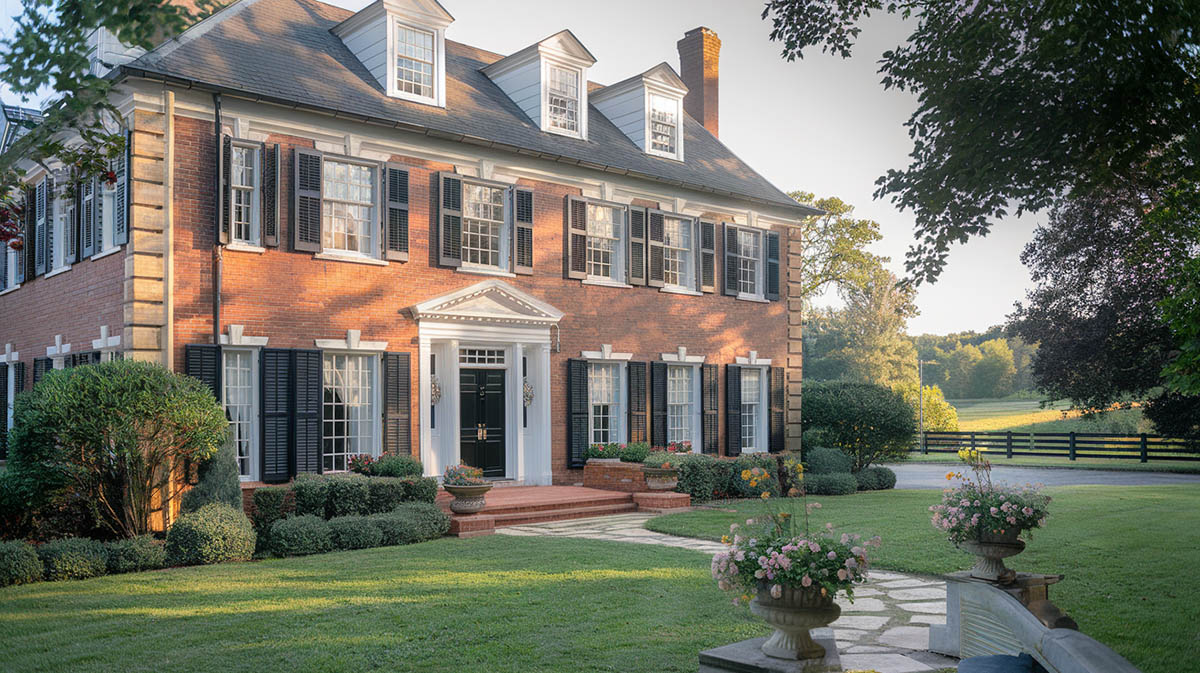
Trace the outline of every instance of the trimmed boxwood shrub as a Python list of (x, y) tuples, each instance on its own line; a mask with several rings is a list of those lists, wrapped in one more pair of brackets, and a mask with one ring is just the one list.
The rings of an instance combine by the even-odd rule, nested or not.
[(403, 479), (391, 477), (372, 477), (366, 480), (369, 492), (368, 514), (373, 514), (390, 512), (398, 505), (405, 501), (406, 491), (406, 486)]
[(423, 467), (419, 460), (409, 455), (403, 455), (385, 454), (373, 462), (370, 467), (371, 476), (390, 477), (420, 477), (423, 473)]
[(330, 518), (355, 515), (364, 515), (369, 513), (370, 497), (370, 492), (368, 484), (369, 478), (353, 472), (331, 475), (327, 477), (327, 483), (325, 517)]
[(815, 474), (806, 474), (803, 481), (808, 495), (846, 495), (855, 493), (857, 489), (857, 484), (854, 476), (849, 473), (819, 473)]
[(150, 535), (142, 535), (137, 537), (113, 541), (106, 543), (108, 552), (107, 571), (111, 574), (116, 574), (163, 568), (166, 563), (166, 553), (164, 544)]
[(250, 517), (257, 535), (256, 542), (256, 553), (261, 553), (269, 550), (269, 539), (270, 531), (275, 522), (283, 519), (294, 510), (294, 498), (292, 490), (286, 486), (257, 488), (253, 493)]
[(434, 504), (420, 502), (403, 503), (392, 512), (376, 515), (372, 518), (383, 534), (383, 545), (410, 544), (435, 539), (446, 534), (450, 527), (450, 517)]
[(638, 463), (645, 461), (650, 452), (649, 445), (644, 442), (636, 442), (626, 445), (620, 452), (620, 458), (621, 462)]
[(821, 474), (850, 473), (853, 465), (853, 459), (841, 450), (822, 447), (817, 447), (804, 451), (803, 456), (808, 474)]
[(328, 521), (313, 515), (301, 515), (278, 521), (273, 525), (270, 534), (270, 547), (273, 554), (280, 557), (306, 555), (329, 552), (333, 547), (331, 529)]
[(853, 475), (856, 479), (858, 490), (863, 491), (884, 490), (894, 488), (897, 478), (894, 472), (887, 467), (879, 466), (871, 466)]
[(323, 518), (327, 516), (326, 511), (327, 497), (329, 486), (329, 479), (321, 475), (309, 473), (301, 473), (296, 476), (290, 487), (294, 498), (294, 512), (299, 516), (315, 516)]
[(5, 586), (30, 583), (42, 580), (44, 572), (44, 566), (35, 548), (27, 542), (21, 541), (2, 541), (0, 545), (0, 586)]
[(47, 542), (38, 548), (37, 553), (43, 564), (45, 579), (50, 580), (84, 579), (106, 574), (108, 553), (103, 543), (93, 539), (72, 537)]
[(235, 430), (231, 424), (227, 431), (225, 441), (213, 456), (199, 465), (198, 472), (199, 479), (195, 486), (184, 493), (180, 502), (181, 513), (192, 512), (209, 503), (220, 502), (239, 509), (243, 506), (237, 457)]
[(383, 536), (381, 529), (371, 520), (363, 516), (354, 515), (333, 518), (328, 521), (333, 549), (344, 550), (363, 549), (380, 546)]
[(169, 529), (166, 542), (166, 556), (168, 565), (200, 565), (250, 559), (255, 551), (256, 537), (250, 521), (241, 511), (223, 503), (210, 503), (193, 512), (182, 515)]
[(415, 502), (434, 503), (436, 498), (438, 487), (437, 479), (432, 477), (421, 477), (405, 477), (403, 481), (405, 491), (404, 502)]

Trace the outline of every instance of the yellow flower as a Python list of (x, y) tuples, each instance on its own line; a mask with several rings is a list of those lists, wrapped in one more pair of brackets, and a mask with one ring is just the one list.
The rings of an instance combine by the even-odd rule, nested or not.
[(761, 495), (761, 499), (766, 500), (770, 497), (769, 492), (767, 491), (763, 491)]
[(749, 480), (751, 476), (751, 473), (749, 469), (744, 469), (741, 473), (741, 478), (744, 480)]
[(723, 544), (729, 544), (729, 539), (728, 535), (723, 535), (721, 540)]
[(948, 472), (945, 476), (946, 479), (949, 480), (953, 479), (954, 475), (954, 473), (952, 472)]

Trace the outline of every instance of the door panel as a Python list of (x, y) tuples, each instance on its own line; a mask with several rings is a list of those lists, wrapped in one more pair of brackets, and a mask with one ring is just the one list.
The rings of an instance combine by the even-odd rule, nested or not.
[(493, 369), (462, 369), (460, 375), (460, 454), (464, 463), (482, 469), (486, 477), (505, 477), (505, 371)]

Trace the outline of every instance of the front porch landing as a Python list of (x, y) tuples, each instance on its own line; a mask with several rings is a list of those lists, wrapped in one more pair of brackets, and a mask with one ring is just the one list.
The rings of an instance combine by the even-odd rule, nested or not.
[(469, 515), (450, 514), (449, 506), (452, 496), (443, 490), (439, 491), (436, 503), (452, 517), (450, 534), (465, 537), (492, 534), (496, 528), (579, 518), (593, 517), (634, 512), (640, 508), (656, 510), (683, 508), (690, 504), (690, 499), (684, 494), (663, 494), (669, 501), (648, 501), (641, 503), (634, 496), (649, 494), (637, 494), (574, 486), (510, 486), (491, 489), (486, 496), (486, 506), (481, 512)]

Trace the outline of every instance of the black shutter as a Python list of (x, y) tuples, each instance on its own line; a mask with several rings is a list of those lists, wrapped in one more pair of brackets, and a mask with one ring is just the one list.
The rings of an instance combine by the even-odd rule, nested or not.
[(647, 362), (629, 362), (627, 366), (629, 410), (628, 417), (629, 427), (628, 442), (645, 442), (649, 441), (647, 422)]
[(384, 173), (386, 189), (383, 232), (385, 256), (387, 260), (406, 262), (409, 258), (409, 171), (398, 165), (389, 163), (384, 166)]
[(646, 231), (646, 209), (639, 207), (629, 207), (629, 229), (628, 282), (632, 285), (646, 285), (646, 254), (647, 250)]
[(651, 385), (651, 444), (655, 447), (666, 447), (668, 434), (667, 429), (667, 363), (655, 361), (650, 363)]
[(46, 231), (47, 227), (46, 206), (46, 180), (44, 178), (38, 182), (35, 192), (35, 241), (36, 245), (35, 252), (35, 258), (34, 275), (44, 275), (47, 270), (47, 251), (46, 246), (47, 238)]
[(113, 215), (113, 246), (127, 244), (129, 240), (130, 189), (129, 185), (130, 159), (130, 137), (127, 132), (125, 151), (115, 163), (116, 180), (114, 202), (115, 211)]
[(741, 396), (741, 366), (733, 364), (726, 364), (726, 456), (738, 456), (741, 452), (741, 409), (742, 405)]
[(222, 362), (220, 346), (208, 344), (193, 344), (185, 346), (185, 371), (186, 375), (196, 378), (208, 386), (217, 400), (222, 402), (221, 386)]
[(514, 239), (513, 243), (514, 257), (513, 271), (517, 274), (530, 276), (533, 272), (533, 254), (534, 240), (533, 236), (534, 216), (534, 198), (531, 190), (516, 187), (513, 191), (514, 205)]
[(700, 221), (699, 225), (700, 233), (700, 263), (699, 267), (700, 291), (707, 293), (715, 293), (715, 279), (716, 223), (709, 221)]
[(321, 190), (322, 186), (323, 154), (315, 150), (294, 148), (294, 180), (292, 217), (293, 247), (294, 251), (320, 252), (322, 237), (321, 226), (322, 216)]
[(279, 207), (281, 172), (281, 152), (279, 144), (265, 145), (262, 150), (262, 160), (261, 195), (262, 203), (261, 220), (262, 244), (266, 247), (274, 247), (279, 245)]
[(81, 261), (82, 257), (81, 237), (82, 199), (83, 183), (76, 180), (73, 184), (74, 198), (74, 206), (71, 219), (68, 223), (69, 231), (69, 254), (68, 259), (71, 264)]
[(586, 462), (585, 453), (589, 444), (588, 427), (589, 388), (588, 383), (588, 364), (586, 360), (570, 358), (567, 362), (567, 407), (568, 415), (567, 422), (568, 436), (567, 467), (574, 469), (582, 468)]
[(322, 407), (323, 393), (322, 370), (322, 354), (320, 350), (298, 350), (293, 350), (294, 411), (293, 416), (293, 442), (295, 449), (295, 457), (294, 461), (295, 473), (308, 472), (317, 473), (322, 471)]
[(17, 393), (24, 391), (25, 377), (25, 362), (16, 362), (10, 366), (10, 372), (15, 378), (14, 389)]
[(45, 269), (47, 273), (54, 271), (54, 214), (55, 210), (54, 205), (56, 182), (53, 176), (49, 176), (44, 181), (45, 187), (44, 210), (43, 215), (45, 234), (44, 240), (45, 256)]
[(36, 274), (36, 258), (37, 236), (36, 217), (37, 211), (36, 190), (27, 186), (25, 190), (24, 212), (24, 229), (23, 254), (19, 255), (21, 264), (19, 271), (20, 278), (18, 283), (27, 278), (32, 279)]
[(221, 156), (219, 160), (219, 179), (221, 204), (217, 240), (217, 244), (227, 244), (231, 241), (232, 199), (232, 182), (231, 178), (232, 150), (232, 142), (229, 136), (223, 134)]
[(647, 214), (648, 220), (648, 266), (647, 285), (651, 287), (664, 287), (664, 254), (665, 228), (664, 215), (661, 211), (649, 210)]
[(10, 374), (10, 366), (6, 365), (0, 365), (0, 414), (4, 414), (0, 418), (0, 460), (7, 460), (7, 416), (8, 400), (7, 396), (8, 388), (8, 378)]
[(291, 350), (264, 348), (260, 353), (260, 396), (262, 435), (261, 439), (262, 455), (262, 479), (267, 482), (286, 482), (291, 476), (290, 460), (291, 450), (291, 435), (290, 431), (292, 403)]
[(714, 364), (701, 365), (702, 418), (702, 453), (719, 454), (719, 367)]
[(38, 358), (34, 358), (33, 365), (33, 385), (36, 386), (47, 372), (53, 368), (53, 363), (51, 358), (47, 357), (42, 357)]
[(770, 394), (769, 451), (773, 453), (784, 451), (785, 446), (784, 430), (785, 420), (785, 374), (782, 367), (770, 367)]
[(384, 353), (383, 358), (383, 451), (399, 455), (412, 455), (411, 428), (411, 377), (410, 354), (406, 353)]
[(0, 290), (3, 290), (7, 289), (8, 270), (8, 259), (9, 241), (0, 241)]
[(103, 200), (101, 196), (103, 188), (104, 182), (101, 178), (93, 178), (93, 216), (92, 221), (94, 245), (94, 249), (95, 253), (101, 253), (106, 249), (103, 237)]
[(780, 299), (780, 234), (776, 232), (767, 232), (765, 236), (765, 275), (766, 279), (765, 298), (769, 300), (776, 301)]
[(572, 196), (566, 196), (566, 230), (565, 234), (566, 258), (566, 277), (572, 279), (585, 279), (587, 275), (587, 203), (582, 199)]
[(439, 174), (440, 207), (438, 217), (438, 257), (440, 266), (461, 267), (462, 252), (461, 245), (462, 217), (462, 178), (456, 174), (443, 172)]
[(737, 253), (738, 249), (738, 239), (737, 228), (729, 223), (724, 223), (725, 241), (724, 258), (725, 262), (724, 285), (724, 294), (730, 296), (737, 296), (739, 292), (739, 281)]
[(79, 188), (81, 194), (80, 221), (81, 245), (81, 259), (92, 256), (97, 250), (95, 215), (95, 204), (96, 198), (94, 178), (88, 178), (80, 183)]

